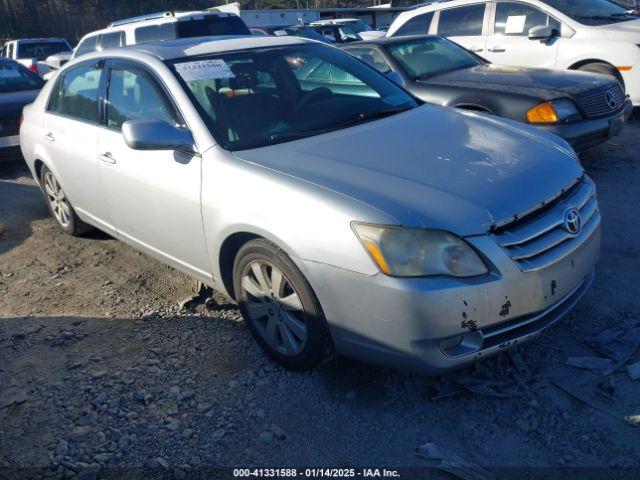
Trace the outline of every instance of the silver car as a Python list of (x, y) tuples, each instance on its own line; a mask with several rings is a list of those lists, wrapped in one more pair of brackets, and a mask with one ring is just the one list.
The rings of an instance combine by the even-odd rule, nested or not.
[[(288, 368), (312, 369), (335, 352), (370, 362), (431, 373), (456, 368), (529, 339), (565, 316), (591, 284), (600, 246), (600, 216), (594, 188), (571, 148), (561, 139), (510, 121), (421, 103), (382, 74), (334, 47), (291, 37), (248, 37), (214, 40), (186, 39), (95, 53), (67, 64), (25, 112), (20, 136), (23, 153), (61, 229), (74, 236), (95, 227), (235, 298), (251, 332), (267, 354)], [(332, 81), (319, 88), (306, 73), (315, 63), (330, 69)], [(343, 78), (363, 83), (357, 94), (344, 94), (339, 87)]]

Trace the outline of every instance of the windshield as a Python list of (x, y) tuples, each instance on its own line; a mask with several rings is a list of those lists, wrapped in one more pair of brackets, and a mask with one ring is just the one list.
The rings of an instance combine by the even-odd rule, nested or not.
[(543, 0), (549, 5), (575, 20), (586, 25), (601, 25), (637, 19), (640, 18), (636, 15), (628, 13), (625, 8), (607, 0)]
[(40, 89), (44, 83), (42, 79), (21, 65), (12, 62), (0, 61), (0, 93), (16, 92), (19, 91)]
[(363, 32), (364, 31), (371, 31), (374, 29), (364, 22), (365, 21), (359, 20), (349, 20), (351, 21), (337, 23), (340, 25), (348, 25), (354, 32), (359, 33)]
[(408, 76), (418, 80), (435, 76), (446, 72), (474, 67), (483, 63), (479, 58), (452, 42), (439, 37), (413, 39), (400, 43), (392, 43), (386, 47), (388, 51)]
[(318, 43), (292, 46), (254, 49), (195, 59), (187, 58), (171, 62), (215, 138), (225, 149), (238, 150), (265, 146), (320, 134), (395, 114), (418, 105), (414, 99), (384, 76), (342, 51)]
[(70, 48), (66, 43), (57, 41), (59, 42), (19, 42), (17, 49), (17, 58), (35, 58), (39, 61), (42, 61), (52, 55), (63, 52), (71, 52)]

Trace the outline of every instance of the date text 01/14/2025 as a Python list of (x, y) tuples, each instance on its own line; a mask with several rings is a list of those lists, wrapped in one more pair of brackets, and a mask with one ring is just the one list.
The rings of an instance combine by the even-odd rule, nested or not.
[(396, 470), (372, 468), (364, 468), (360, 469), (348, 468), (308, 468), (303, 470), (299, 470), (294, 468), (260, 468), (256, 469), (234, 469), (233, 474), (234, 478), (247, 478), (252, 477), (275, 478), (332, 478), (341, 479), (361, 477), (366, 478), (400, 478), (400, 474)]

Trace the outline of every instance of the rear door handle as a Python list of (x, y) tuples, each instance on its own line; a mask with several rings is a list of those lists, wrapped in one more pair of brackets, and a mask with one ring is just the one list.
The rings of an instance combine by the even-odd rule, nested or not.
[(469, 50), (475, 53), (481, 52), (485, 49), (484, 48), (476, 45), (469, 47)]
[(55, 138), (53, 134), (50, 132), (44, 135), (45, 140), (46, 140), (50, 142), (55, 142)]
[(506, 51), (506, 49), (500, 46), (493, 46), (488, 49), (488, 52), (497, 53), (501, 53)]
[(104, 162), (105, 163), (112, 164), (116, 164), (116, 160), (113, 155), (109, 152), (106, 152), (100, 155), (99, 156), (100, 160)]

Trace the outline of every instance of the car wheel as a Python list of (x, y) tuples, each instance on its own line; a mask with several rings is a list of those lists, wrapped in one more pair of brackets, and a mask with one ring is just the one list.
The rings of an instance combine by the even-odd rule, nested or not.
[(624, 81), (616, 68), (605, 63), (595, 62), (593, 63), (589, 63), (578, 68), (579, 72), (580, 71), (595, 73), (607, 75), (614, 77), (619, 83), (624, 93), (626, 92)]
[(80, 235), (89, 231), (93, 228), (78, 218), (66, 195), (55, 176), (48, 167), (43, 166), (41, 172), (41, 182), (49, 209), (59, 227), (66, 233), (72, 235)]
[(233, 273), (234, 289), (241, 312), (253, 336), (268, 355), (282, 365), (293, 370), (306, 371), (317, 366), (330, 356), (333, 350), (327, 323), (318, 300), (306, 279), (289, 257), (280, 249), (272, 243), (263, 239), (257, 239), (246, 243), (239, 251), (235, 259)]

